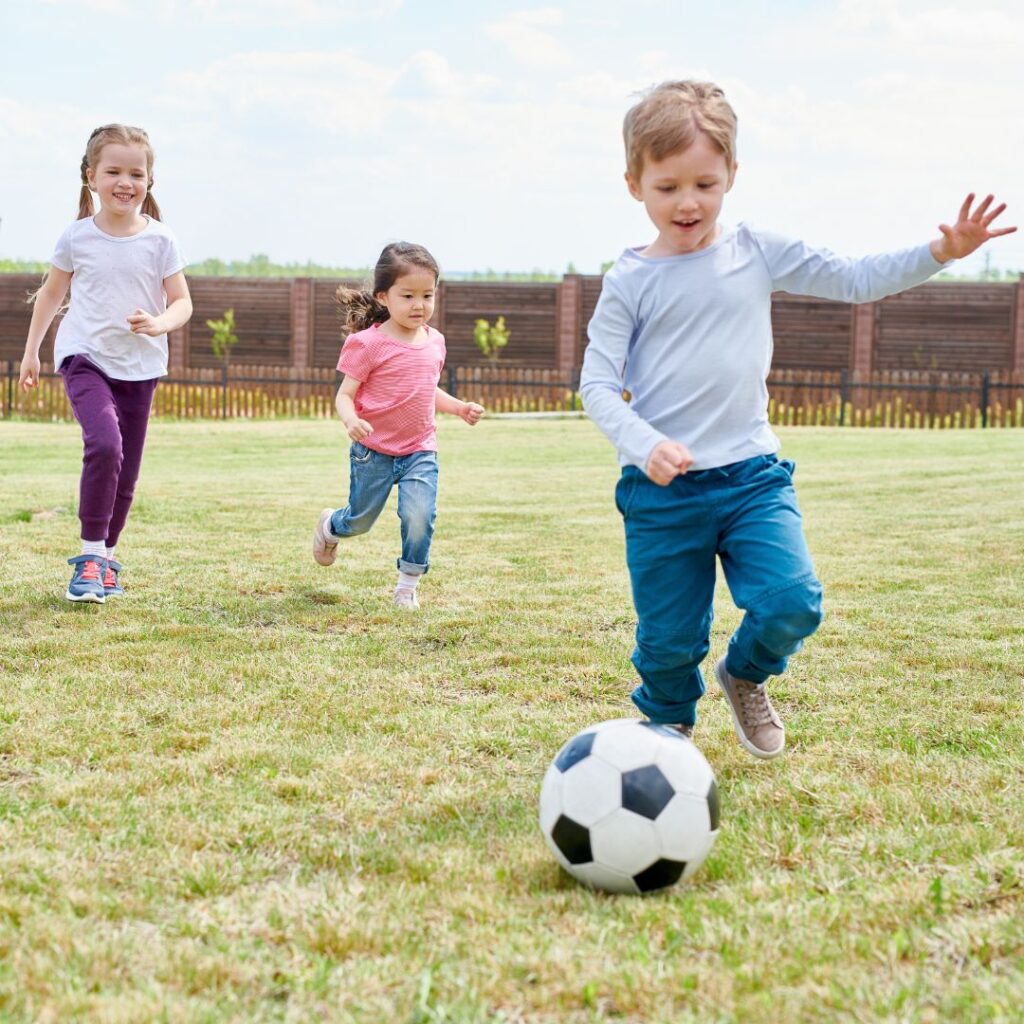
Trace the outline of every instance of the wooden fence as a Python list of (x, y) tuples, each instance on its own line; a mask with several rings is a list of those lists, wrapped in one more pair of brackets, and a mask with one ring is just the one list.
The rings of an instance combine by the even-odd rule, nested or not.
[[(777, 370), (769, 378), (769, 418), (775, 424), (902, 427), (1024, 427), (1024, 373), (1007, 371), (977, 374), (918, 371), (876, 372), (865, 378), (848, 373)], [(248, 367), (191, 369), (163, 379), (155, 394), (153, 416), (182, 419), (333, 418), (337, 373), (328, 368)], [(488, 365), (447, 367), (440, 383), (449, 393), (484, 405), (491, 413), (580, 410), (578, 371)], [(73, 420), (58, 374), (44, 365), (40, 386), (25, 394), (18, 389), (18, 363), (3, 363), (1, 417), (50, 421)]]
[[(1024, 371), (1024, 280), (1018, 283), (969, 283), (931, 282), (876, 302), (857, 305), (782, 294), (771, 297), (775, 368), (869, 374), (874, 371), (925, 370), (959, 372)], [(219, 318), (227, 308), (234, 308), (239, 341), (232, 352), (232, 363), (240, 367), (282, 366), (305, 372), (335, 367), (343, 338), (334, 293), (339, 281), (326, 279), (264, 279), (189, 277), (195, 311), (189, 324), (170, 334), (171, 373), (182, 377), (189, 369), (217, 369), (205, 320)], [(432, 322), (445, 335), (449, 361), (459, 366), (487, 366), (472, 338), (475, 319), (504, 316), (512, 338), (501, 360), (525, 368), (550, 368), (566, 373), (581, 365), (589, 321), (602, 289), (602, 278), (567, 274), (561, 282), (522, 283), (442, 281)], [(39, 285), (39, 275), (0, 275), (0, 360), (18, 359), (23, 351), (31, 313), (26, 297)], [(51, 326), (41, 352), (50, 355), (54, 330)]]

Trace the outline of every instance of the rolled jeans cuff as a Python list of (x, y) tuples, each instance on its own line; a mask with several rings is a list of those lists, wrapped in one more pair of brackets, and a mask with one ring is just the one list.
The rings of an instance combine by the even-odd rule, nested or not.
[(651, 721), (657, 724), (663, 724), (670, 725), (683, 724), (692, 726), (696, 724), (696, 700), (668, 703), (652, 701), (644, 694), (642, 684), (633, 690), (631, 698), (635, 706)]
[(408, 575), (423, 575), (427, 573), (428, 569), (428, 565), (409, 562), (399, 557), (396, 561), (397, 568), (402, 572)]

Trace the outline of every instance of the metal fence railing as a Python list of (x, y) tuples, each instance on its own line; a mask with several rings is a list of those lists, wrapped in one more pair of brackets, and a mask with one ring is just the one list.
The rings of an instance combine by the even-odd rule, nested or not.
[[(769, 375), (769, 419), (775, 424), (912, 427), (1024, 427), (1024, 373), (1007, 371), (964, 373), (924, 371), (887, 371), (860, 378), (845, 371), (778, 370)], [(244, 366), (180, 370), (162, 380), (154, 398), (154, 415), (184, 419), (212, 419), (307, 417), (324, 418), (334, 416), (334, 395), (339, 376), (334, 369)], [(568, 370), (490, 364), (446, 367), (440, 384), (453, 396), (482, 403), (491, 413), (581, 410), (578, 368)], [(44, 366), (39, 387), (23, 393), (18, 387), (19, 363), (9, 359), (2, 366), (0, 417), (54, 421), (74, 419), (61, 383), (53, 368)]]

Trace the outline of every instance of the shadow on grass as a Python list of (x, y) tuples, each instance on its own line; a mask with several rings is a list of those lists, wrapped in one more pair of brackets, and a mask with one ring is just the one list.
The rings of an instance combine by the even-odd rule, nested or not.
[(320, 606), (325, 606), (338, 605), (344, 603), (341, 594), (312, 589), (299, 590), (298, 597), (313, 604)]

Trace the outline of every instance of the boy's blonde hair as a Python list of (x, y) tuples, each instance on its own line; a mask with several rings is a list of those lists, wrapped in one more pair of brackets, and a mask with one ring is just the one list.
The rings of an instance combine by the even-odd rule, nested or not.
[(692, 145), (699, 131), (705, 133), (723, 153), (730, 172), (735, 161), (737, 118), (722, 89), (713, 83), (685, 80), (663, 82), (652, 89), (626, 113), (623, 128), (628, 173), (636, 180), (641, 176), (645, 159), (659, 161)]

